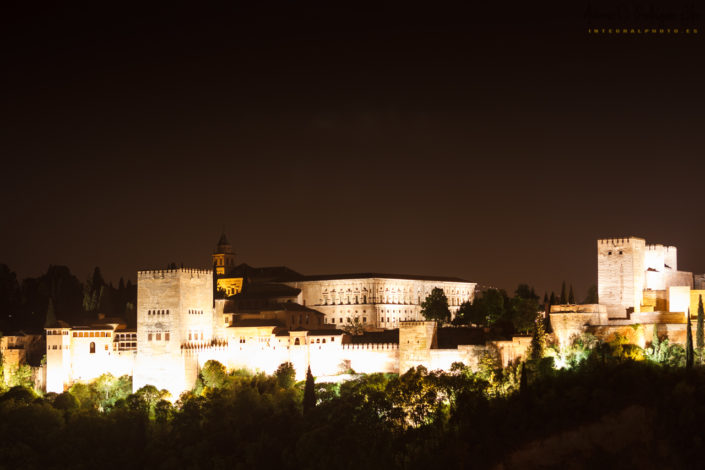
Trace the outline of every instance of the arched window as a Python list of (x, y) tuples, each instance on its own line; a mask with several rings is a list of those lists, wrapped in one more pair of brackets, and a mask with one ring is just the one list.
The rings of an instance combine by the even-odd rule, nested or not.
[(299, 338), (296, 338), (294, 344), (295, 345), (300, 345), (300, 341)]
[(90, 354), (94, 354), (95, 352), (95, 342), (91, 342), (89, 346), (90, 350), (89, 349)]

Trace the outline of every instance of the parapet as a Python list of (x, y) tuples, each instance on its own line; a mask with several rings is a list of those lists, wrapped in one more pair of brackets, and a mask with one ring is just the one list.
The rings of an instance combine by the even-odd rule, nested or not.
[(431, 324), (435, 324), (435, 322), (431, 321), (400, 321), (400, 326), (406, 327), (421, 326), (425, 326)]
[(178, 268), (174, 269), (154, 270), (139, 270), (137, 273), (138, 280), (155, 279), (176, 278), (182, 275), (189, 275), (193, 277), (212, 276), (213, 271), (210, 269), (182, 268)]
[(395, 350), (399, 349), (399, 343), (350, 343), (348, 344), (342, 344), (342, 349), (345, 350)]
[(598, 304), (583, 304), (579, 305), (575, 304), (558, 304), (556, 305), (551, 305), (550, 313), (607, 313), (607, 306)]
[(598, 245), (610, 245), (617, 246), (631, 243), (636, 242), (641, 242), (645, 243), (645, 239), (640, 238), (631, 236), (626, 238), (612, 238), (598, 239)]
[(666, 252), (677, 251), (677, 247), (673, 246), (658, 244), (648, 244), (647, 246), (646, 244), (646, 249), (652, 251), (663, 250)]

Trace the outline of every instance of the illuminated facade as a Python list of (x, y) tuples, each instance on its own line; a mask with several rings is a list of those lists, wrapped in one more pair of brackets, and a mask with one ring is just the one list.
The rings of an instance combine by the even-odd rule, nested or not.
[(60, 393), (73, 382), (93, 379), (105, 373), (110, 373), (116, 376), (133, 375), (137, 346), (137, 334), (135, 330), (129, 330), (117, 320), (108, 319), (93, 325), (72, 327), (63, 322), (58, 322), (53, 326), (46, 328), (46, 391)]
[(232, 248), (232, 246), (223, 232), (218, 242), (217, 246), (212, 255), (212, 263), (216, 274), (217, 284), (217, 288), (223, 295), (230, 296), (235, 295), (241, 292), (243, 285), (243, 279), (241, 276), (233, 275), (236, 267), (236, 255)]
[(463, 302), (472, 301), (476, 284), (455, 278), (432, 277), (371, 273), (316, 276), (303, 276), (298, 280), (289, 281), (284, 283), (301, 290), (299, 302), (325, 313), (325, 323), (339, 328), (356, 321), (368, 328), (398, 328), (403, 321), (422, 321), (421, 304), (434, 288), (441, 288), (447, 297), (451, 314), (455, 313)]
[(611, 340), (617, 334), (625, 336), (641, 347), (645, 347), (655, 328), (659, 335), (681, 343), (685, 342), (686, 330), (686, 314), (690, 308), (691, 318), (696, 315), (700, 296), (705, 297), (705, 291), (700, 282), (704, 275), (694, 275), (690, 272), (677, 271), (677, 247), (656, 244), (648, 246), (644, 239), (635, 237), (603, 239), (597, 240), (598, 280), (599, 305), (553, 305), (550, 313), (552, 325), (562, 345), (566, 345), (572, 336), (588, 331), (605, 340)]
[[(282, 363), (291, 362), (301, 380), (309, 366), (316, 376), (336, 375), (351, 369), (357, 372), (400, 372), (415, 364), (423, 364), (430, 368), (449, 368), (454, 361), (475, 365), (490, 345), (476, 339), (442, 349), (438, 348), (435, 323), (420, 321), (420, 304), (435, 286), (443, 289), (454, 313), (460, 304), (473, 298), (475, 284), (459, 279), (401, 275), (367, 274), (321, 276), (305, 276), (285, 267), (254, 268), (245, 264), (236, 265), (232, 248), (224, 234), (212, 256), (214, 270), (188, 269), (147, 270), (137, 272), (137, 327), (135, 331), (126, 330), (123, 325), (108, 322), (82, 327), (62, 325), (47, 329), (47, 391), (61, 392), (76, 380), (89, 380), (108, 372), (114, 375), (132, 375), (134, 390), (149, 384), (169, 391), (174, 399), (194, 386), (200, 369), (209, 359), (217, 360), (229, 368), (243, 368), (271, 373)], [(529, 340), (518, 338), (512, 341), (491, 343), (505, 363), (523, 355)], [(387, 330), (391, 335), (373, 338), (369, 336), (353, 337), (342, 330), (355, 322), (383, 336)], [(214, 284), (225, 292), (225, 298), (214, 291)]]

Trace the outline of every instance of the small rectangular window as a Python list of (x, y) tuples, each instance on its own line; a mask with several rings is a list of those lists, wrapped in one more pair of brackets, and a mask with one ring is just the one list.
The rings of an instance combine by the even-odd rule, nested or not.
[(159, 341), (161, 340), (161, 333), (156, 333), (156, 340)]
[(152, 341), (152, 333), (149, 333), (148, 336), (148, 341)]
[(167, 332), (165, 334), (165, 341), (169, 341), (170, 339), (170, 334), (171, 333)]

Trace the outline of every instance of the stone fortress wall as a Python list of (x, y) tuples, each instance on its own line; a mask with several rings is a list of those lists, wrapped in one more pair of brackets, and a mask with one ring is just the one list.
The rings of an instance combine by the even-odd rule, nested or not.
[[(292, 362), (298, 379), (303, 379), (309, 366), (315, 376), (332, 376), (353, 370), (358, 373), (401, 373), (416, 365), (423, 365), (429, 369), (449, 369), (454, 362), (461, 362), (476, 368), (485, 352), (495, 352), (505, 365), (523, 356), (529, 346), (529, 338), (464, 345), (449, 349), (437, 349), (435, 322), (420, 321), (420, 304), (436, 286), (442, 288), (449, 300), (451, 311), (456, 311), (462, 302), (473, 300), (475, 283), (455, 281), (370, 276), (358, 278), (305, 280), (282, 283), (300, 289), (298, 303), (324, 313), (327, 320), (322, 330), (285, 329), (264, 317), (233, 322), (224, 311), (224, 301), (214, 302), (213, 270), (179, 269), (139, 271), (137, 277), (137, 330), (129, 333), (120, 332), (117, 324), (97, 326), (92, 330), (67, 327), (47, 329), (47, 390), (60, 392), (76, 380), (90, 380), (108, 372), (114, 375), (132, 375), (134, 391), (147, 384), (170, 391), (173, 400), (195, 385), (199, 371), (208, 360), (217, 360), (230, 369), (244, 369), (273, 373), (283, 362)], [(359, 343), (337, 328), (354, 319), (366, 317), (368, 326), (381, 329), (399, 328), (400, 341)], [(118, 338), (125, 335), (134, 342), (119, 343)]]
[(591, 332), (604, 341), (611, 341), (618, 333), (643, 348), (649, 342), (655, 328), (660, 337), (681, 343), (685, 342), (687, 320), (686, 313), (690, 309), (692, 322), (697, 310), (700, 295), (705, 296), (705, 290), (698, 290), (700, 279), (705, 280), (705, 275), (694, 275), (690, 272), (678, 271), (676, 247), (657, 244), (647, 245), (644, 239), (633, 237), (624, 238), (602, 239), (597, 241), (599, 304), (583, 305), (555, 305), (551, 307), (550, 318), (555, 333), (561, 345), (566, 346), (573, 337), (583, 332)]

